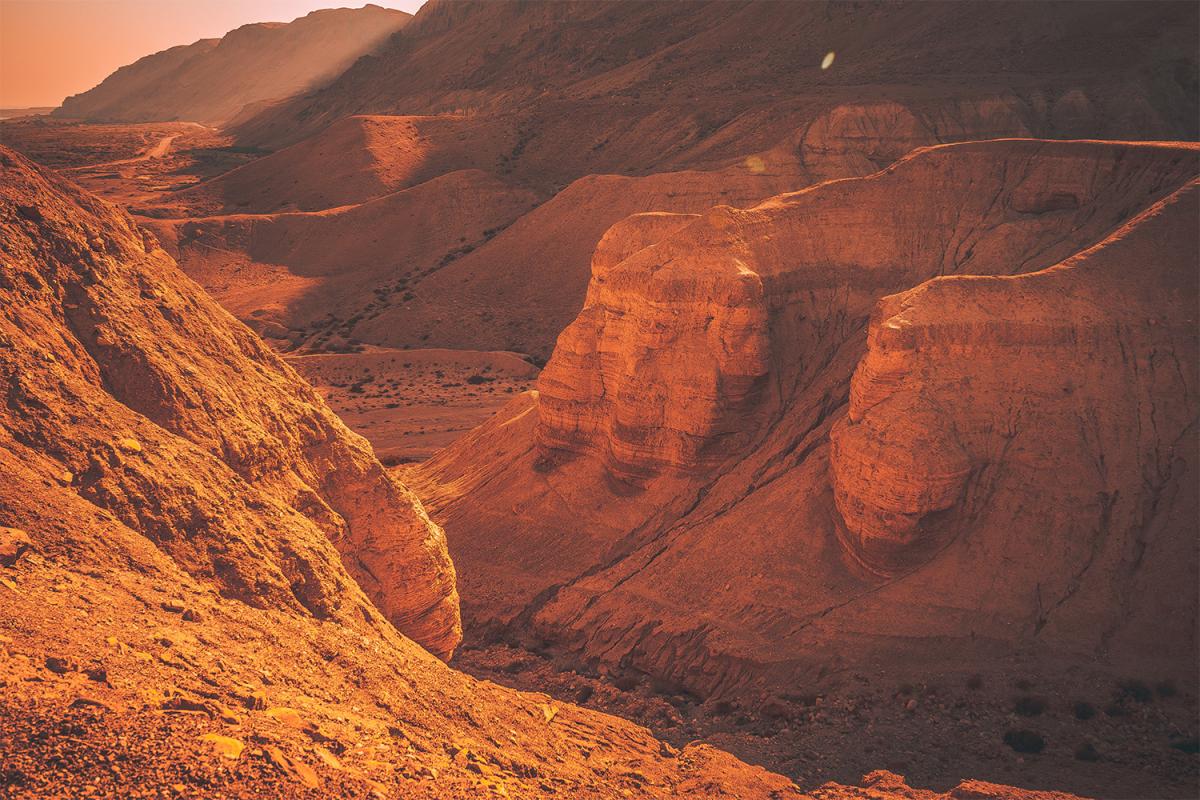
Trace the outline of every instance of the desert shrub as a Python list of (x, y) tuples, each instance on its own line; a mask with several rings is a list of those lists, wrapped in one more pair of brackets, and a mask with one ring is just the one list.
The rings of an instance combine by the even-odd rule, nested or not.
[(1045, 746), (1045, 740), (1039, 733), (1025, 729), (1011, 729), (1004, 734), (1003, 741), (1013, 750), (1018, 753), (1035, 754), (1042, 752)]
[(1040, 697), (1028, 695), (1024, 695), (1016, 698), (1013, 703), (1013, 711), (1020, 716), (1029, 717), (1037, 716), (1043, 713), (1047, 707), (1047, 703), (1045, 699)]
[(1173, 681), (1169, 680), (1165, 680), (1158, 683), (1155, 688), (1156, 694), (1161, 698), (1167, 698), (1177, 696), (1177, 689)]
[(1091, 703), (1080, 701), (1074, 704), (1073, 709), (1074, 716), (1077, 720), (1084, 721), (1092, 719), (1096, 714), (1096, 708)]
[(630, 675), (621, 675), (613, 680), (613, 685), (618, 689), (625, 692), (631, 691), (637, 688), (639, 682), (636, 676)]
[(1091, 742), (1085, 742), (1076, 748), (1074, 755), (1077, 760), (1088, 762), (1095, 762), (1100, 760), (1100, 754)]
[(1189, 737), (1175, 740), (1170, 743), (1170, 747), (1188, 754), (1197, 754), (1200, 750), (1200, 740), (1196, 737)]
[(585, 685), (580, 687), (576, 694), (575, 701), (578, 704), (585, 704), (590, 700), (594, 693), (594, 688), (589, 685)]
[(1139, 703), (1150, 703), (1155, 696), (1149, 685), (1143, 681), (1134, 679), (1125, 679), (1118, 682), (1115, 693), (1114, 700), (1118, 702), (1125, 699), (1130, 699)]
[(1028, 691), (1033, 688), (1033, 682), (1027, 679), (1020, 679), (1015, 682), (1016, 688), (1022, 691)]
[(984, 684), (983, 677), (979, 674), (973, 674), (967, 678), (966, 685), (968, 689), (975, 691), (982, 689)]

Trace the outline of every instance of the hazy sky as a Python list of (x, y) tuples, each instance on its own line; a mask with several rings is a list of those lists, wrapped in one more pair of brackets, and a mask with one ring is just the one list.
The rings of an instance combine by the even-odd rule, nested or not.
[[(335, 7), (361, 7), (367, 0), (0, 0), (0, 107), (11, 108), (58, 105), (66, 96), (90, 89), (117, 68), (156, 51), (206, 38), (216, 38), (246, 22), (289, 21), (317, 9)], [(425, 0), (371, 0), (377, 5), (415, 12)]]

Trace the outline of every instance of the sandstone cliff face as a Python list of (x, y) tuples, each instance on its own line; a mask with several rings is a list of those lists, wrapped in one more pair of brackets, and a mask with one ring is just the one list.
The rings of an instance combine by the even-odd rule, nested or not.
[[(593, 262), (593, 278), (583, 312), (561, 335), (554, 356), (539, 379), (539, 444), (548, 456), (557, 450), (600, 454), (619, 477), (634, 480), (667, 467), (685, 469), (712, 465), (746, 444), (746, 415), (757, 403), (770, 361), (767, 308), (762, 279), (733, 250), (713, 261), (706, 252), (676, 262), (678, 254), (644, 246), (692, 222), (689, 216), (638, 215), (610, 229), (598, 247)], [(726, 211), (718, 208), (701, 223), (720, 231)], [(692, 267), (701, 258), (703, 273)]]
[(800, 130), (795, 139), (794, 154), (810, 182), (870, 174), (893, 163), (917, 148), (960, 141), (1031, 137), (1061, 139), (1099, 138), (1104, 139), (1144, 138), (1142, 131), (1165, 130), (1168, 124), (1135, 85), (1118, 83), (1098, 89), (1076, 87), (1055, 91), (1036, 90), (1025, 97), (1012, 93), (932, 100), (917, 97), (904, 102), (888, 101), (842, 104), (823, 113)]
[[(1178, 601), (1194, 561), (1183, 543), (1195, 535), (1185, 477), (1198, 460), (1178, 439), (1197, 414), (1193, 375), (1166, 354), (1168, 341), (1183, 362), (1195, 286), (1178, 276), (1195, 267), (1186, 204), (1176, 200), (1146, 218), (1133, 218), (1198, 174), (1195, 147), (1091, 142), (1000, 141), (929, 147), (867, 178), (826, 183), (743, 210), (718, 208), (697, 217), (632, 218), (611, 231), (596, 256), (586, 308), (563, 333), (538, 389), (470, 438), (407, 473), (449, 533), (470, 629), (549, 642), (578, 658), (675, 680), (702, 695), (745, 696), (867, 664), (920, 671), (931, 662), (976, 670), (1002, 652), (1084, 658), (1182, 676), (1192, 672), (1195, 605)], [(1125, 284), (1106, 283), (1076, 294), (1035, 273), (1103, 244), (1113, 247), (1156, 220), (1175, 231), (1153, 267), (1175, 277), (1133, 288), (1125, 311)], [(1113, 249), (1127, 274), (1147, 271), (1151, 257)], [(1024, 319), (1034, 306), (1056, 310), (1055, 320)], [(986, 305), (968, 290), (996, 286)], [(933, 278), (929, 287), (879, 302)], [(931, 300), (955, 289), (954, 303)]]
[[(1178, 184), (1194, 167), (1184, 150), (1027, 142), (967, 144), (925, 151), (876, 176), (785, 195), (748, 210), (717, 207), (699, 219), (675, 218), (682, 231), (653, 246), (641, 247), (653, 234), (636, 217), (607, 233), (594, 259), (593, 278), (583, 312), (565, 331), (539, 383), (542, 449), (598, 452), (621, 477), (659, 473), (663, 468), (702, 469), (746, 447), (789, 389), (815, 381), (829, 359), (861, 326), (874, 297), (934, 275), (977, 271), (1020, 272), (1046, 265), (1096, 240), (1128, 217), (1129, 204)], [(937, 201), (893, 205), (898, 198), (926, 196), (936, 192)], [(628, 237), (617, 265), (609, 241)]]
[[(363, 439), (349, 432), (292, 370), (178, 272), (170, 258), (121, 213), (6, 150), (3, 154), (4, 318), (3, 377), (9, 402), (3, 422), (10, 455), (153, 541), (197, 577), (215, 582), (224, 594), (252, 604), (293, 609), (353, 625), (380, 624), (373, 610), (342, 568), (342, 562), (388, 619), (431, 651), (447, 658), (461, 638), (454, 575), (441, 530), (430, 522), (415, 497), (386, 474)], [(69, 541), (41, 542), (46, 547), (70, 547)]]
[[(867, 353), (854, 374), (848, 411), (832, 430), (831, 475), (845, 545), (864, 565), (889, 575), (912, 570), (958, 537), (969, 538), (971, 547), (1010, 562), (1039, 558), (1076, 565), (1070, 572), (1046, 571), (1036, 585), (1035, 627), (1039, 634), (1088, 645), (1096, 636), (1186, 659), (1191, 640), (1170, 629), (1172, 615), (1195, 627), (1195, 607), (1154, 591), (1152, 583), (1183, 587), (1196, 573), (1195, 534), (1197, 442), (1196, 259), (1200, 246), (1196, 225), (1199, 185), (1192, 183), (1132, 221), (1103, 242), (1050, 269), (1016, 277), (943, 277), (882, 300), (871, 323)], [(1104, 611), (1104, 589), (1154, 597), (1147, 606), (1129, 602), (1136, 624), (1118, 627)]]
[(402, 12), (370, 5), (360, 9), (343, 8), (317, 11), (286, 24), (270, 22), (242, 26), (219, 39), (201, 41), (148, 56), (118, 70), (89, 91), (66, 98), (55, 116), (105, 121), (140, 122), (181, 120), (215, 124), (227, 122), (247, 106), (282, 99), (332, 79), (403, 27), (412, 16)]
[(417, 796), (459, 798), (491, 793), (533, 797), (548, 790), (576, 797), (709, 797), (723, 791), (754, 798), (801, 797), (793, 783), (706, 746), (671, 749), (632, 723), (465, 677), (415, 645), (447, 658), (460, 638), (453, 572), (441, 533), (409, 492), (384, 472), (363, 440), (345, 429), (310, 389), (251, 333), (224, 313), (120, 212), (7, 150), (0, 150), (0, 393), (0, 683), (6, 687), (0, 711), (5, 787), (17, 796), (74, 797), (93, 793), (152, 798), (166, 790), (210, 796), (297, 797)]

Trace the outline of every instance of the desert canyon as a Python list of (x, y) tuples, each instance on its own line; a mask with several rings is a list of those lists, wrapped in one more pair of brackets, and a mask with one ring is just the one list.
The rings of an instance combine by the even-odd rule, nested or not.
[(429, 0), (414, 14), (378, 7), (320, 10), (286, 23), (248, 16), (245, 27), (143, 56), (51, 109), (3, 113), (0, 142), (0, 796), (19, 798), (810, 798), (814, 800), (1044, 800), (1200, 796), (1200, 325), (1200, 6), (1193, 2), (823, 2), (763, 0)]

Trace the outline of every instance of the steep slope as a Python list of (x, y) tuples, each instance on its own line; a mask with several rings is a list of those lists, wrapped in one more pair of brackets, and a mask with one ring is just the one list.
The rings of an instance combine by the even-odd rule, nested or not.
[[(425, 114), (465, 108), (482, 114), (509, 113), (534, 121), (519, 157), (538, 163), (538, 173), (560, 174), (554, 163), (576, 161), (584, 153), (597, 162), (590, 172), (636, 169), (708, 165), (769, 147), (795, 127), (796, 112), (826, 107), (829, 95), (856, 102), (958, 96), (967, 84), (978, 94), (1073, 87), (1098, 96), (1132, 83), (1178, 135), (1195, 134), (1195, 98), (1186, 96), (1195, 58), (1189, 33), (1196, 26), (1196, 12), (1186, 4), (991, 3), (975, 9), (957, 3), (777, 4), (764, 3), (580, 2), (491, 3), (434, 1), (425, 5), (409, 27), (371, 59), (358, 63), (328, 87), (269, 110), (241, 127), (247, 140), (275, 145), (294, 142), (350, 114)], [(826, 51), (838, 52), (833, 68), (822, 71), (819, 65)]]
[(436, 654), (447, 655), (459, 638), (452, 570), (441, 535), (409, 492), (385, 474), (363, 441), (347, 431), (292, 371), (203, 294), (119, 212), (7, 150), (1, 151), (0, 238), (3, 250), (0, 374), (6, 402), (0, 414), (0, 578), (0, 673), (7, 689), (0, 717), (7, 789), (19, 796), (74, 796), (101, 788), (128, 796), (155, 795), (178, 782), (184, 791), (246, 791), (262, 796), (340, 796), (417, 791), (436, 797), (476, 796), (478, 791), (537, 793), (540, 786), (582, 797), (612, 797), (633, 786), (653, 796), (796, 796), (789, 782), (706, 747), (672, 752), (632, 724), (475, 681), (453, 672), (397, 632), (367, 596), (374, 595), (389, 618)]
[[(227, 308), (267, 337), (289, 349), (306, 342), (324, 349), (344, 349), (348, 340), (361, 338), (361, 330), (385, 308), (405, 305), (424, 278), (510, 223), (536, 203), (533, 195), (476, 169), (443, 174), (424, 183), (361, 203), (322, 211), (212, 217), (201, 220), (146, 221), (168, 251)], [(414, 335), (404, 343), (419, 344), (419, 335)]]
[[(9, 400), (5, 431), (21, 462), (104, 509), (106, 516), (143, 533), (197, 579), (209, 580), (227, 596), (340, 621), (372, 619), (368, 604), (343, 570), (342, 563), (392, 622), (433, 652), (446, 658), (461, 638), (454, 575), (441, 530), (430, 523), (413, 495), (383, 472), (366, 442), (348, 431), (311, 390), (254, 335), (236, 323), (195, 285), (180, 277), (170, 258), (118, 211), (5, 150), (5, 383)], [(63, 408), (62, 397), (75, 398), (79, 409)], [(295, 535), (282, 535), (280, 525), (292, 526)], [(342, 556), (330, 562), (331, 542)]]
[(219, 39), (203, 40), (150, 55), (116, 71), (92, 90), (66, 98), (54, 116), (105, 121), (141, 122), (182, 120), (214, 124), (225, 123), (249, 105), (280, 99), (314, 88), (344, 72), (357, 58), (372, 51), (411, 19), (411, 14), (366, 4), (361, 10), (344, 8), (316, 11), (289, 23), (259, 23), (242, 26)]
[(6, 797), (199, 795), (273, 797), (725, 797), (828, 800), (972, 797), (1071, 800), (1071, 796), (966, 780), (950, 794), (914, 790), (890, 772), (869, 773), (862, 789), (830, 784), (804, 795), (788, 780), (701, 744), (674, 749), (631, 723), (534, 694), (524, 694), (454, 672), (395, 629), (351, 576), (369, 588), (400, 628), (443, 655), (457, 642), (453, 573), (439, 534), (411, 495), (383, 472), (362, 440), (347, 432), (296, 374), (216, 306), (118, 211), (6, 149), (0, 149), (0, 294), (0, 384), (6, 399), (0, 414), (0, 580), (0, 744)]
[[(197, 217), (328, 208), (362, 201), (468, 168), (491, 172), (516, 190), (532, 192), (542, 206), (486, 239), (460, 229), (463, 251), (441, 265), (442, 253), (431, 254), (418, 285), (385, 298), (337, 289), (339, 321), (314, 332), (308, 312), (263, 308), (302, 347), (313, 347), (324, 332), (380, 346), (515, 350), (545, 359), (557, 334), (583, 306), (591, 253), (605, 229), (629, 214), (647, 211), (696, 212), (715, 204), (747, 205), (824, 180), (871, 174), (917, 147), (957, 141), (1005, 137), (1143, 139), (1194, 138), (1195, 58), (1189, 33), (1200, 29), (1190, 4), (944, 4), (686, 3), (434, 2), (425, 5), (411, 26), (327, 87), (240, 120), (235, 132), (243, 144), (283, 149), (138, 212), (157, 217), (187, 219), (207, 233), (177, 253), (185, 270), (213, 289), (203, 275), (225, 272), (212, 263), (228, 251), (231, 270), (244, 266), (239, 245), (206, 246), (224, 224)], [(246, 274), (280, 275), (254, 258)], [(829, 49), (838, 53), (832, 68), (819, 68)], [(350, 331), (331, 330), (357, 318)], [(243, 320), (256, 309), (238, 306)]]
[[(742, 211), (719, 207), (700, 217), (634, 217), (611, 229), (596, 252), (586, 307), (562, 335), (534, 395), (514, 401), (507, 413), (406, 474), (449, 533), (470, 631), (541, 640), (581, 658), (672, 680), (703, 696), (750, 696), (871, 662), (901, 675), (928, 667), (976, 669), (998, 651), (1101, 659), (1182, 678), (1194, 672), (1195, 605), (1180, 601), (1188, 577), (1196, 574), (1187, 472), (1198, 462), (1188, 427), (1196, 418), (1193, 327), (1195, 230), (1186, 193), (1132, 223), (1131, 218), (1197, 174), (1197, 151), (1184, 146), (1001, 141), (924, 149), (873, 177), (825, 184)], [(1087, 317), (1117, 338), (1086, 328), (1054, 294), (1029, 299), (1064, 316), (1052, 325), (1018, 315), (996, 326), (994, 350), (976, 325), (948, 321), (973, 312), (975, 297), (945, 312), (946, 324), (912, 329), (895, 298), (878, 311), (865, 361), (867, 322), (878, 299), (941, 275), (1015, 275), (1037, 272), (1096, 245), (1132, 270), (1143, 260), (1116, 245), (1135, 236), (1157, 248), (1139, 293), (1115, 294), (1122, 281), (1094, 288), (1112, 299)], [(1041, 282), (963, 280), (961, 286), (1039, 287)], [(965, 367), (925, 366), (944, 351)], [(1090, 272), (1064, 268), (1061, 280), (1088, 281)], [(1141, 428), (1136, 448), (1110, 440)], [(1088, 377), (1118, 364), (1127, 372), (1094, 381)], [(1060, 372), (1048, 387), (1033, 387), (1046, 370)], [(1034, 404), (1034, 393), (1064, 400)]]

